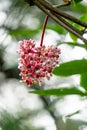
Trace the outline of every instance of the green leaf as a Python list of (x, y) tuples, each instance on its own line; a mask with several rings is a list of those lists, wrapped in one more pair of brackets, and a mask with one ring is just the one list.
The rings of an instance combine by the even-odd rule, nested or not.
[[(87, 14), (87, 5), (85, 3), (85, 5), (78, 2), (76, 3), (74, 0), (72, 8), (73, 10), (78, 12), (80, 15), (83, 14)], [(75, 14), (74, 12), (75, 16), (78, 16)]]
[(74, 0), (75, 3), (78, 3), (82, 1), (83, 0)]
[(57, 24), (52, 24), (50, 25), (51, 24), (47, 25), (47, 29), (50, 29), (55, 31), (60, 34), (66, 34), (67, 32), (65, 29)]
[(75, 44), (76, 43), (77, 43), (78, 38), (74, 35), (71, 33), (69, 33), (71, 38)]
[(80, 84), (86, 91), (87, 89), (87, 72), (82, 74), (81, 75), (80, 80)]
[(33, 36), (38, 33), (39, 29), (34, 30), (28, 29), (15, 29), (17, 30), (13, 30), (9, 31), (9, 34), (13, 37), (19, 38), (20, 37), (28, 37), (31, 36), (29, 37)]
[(81, 20), (85, 22), (87, 22), (87, 13), (84, 14), (79, 17), (80, 21)]
[(60, 96), (73, 95), (81, 95), (82, 96), (87, 95), (75, 87), (71, 87), (73, 88), (61, 88), (55, 89), (41, 90), (31, 91), (30, 93), (38, 94), (42, 96), (49, 96), (53, 95), (56, 96)]
[(87, 60), (81, 59), (83, 60), (76, 60), (64, 63), (60, 64), (60, 66), (55, 67), (53, 70), (53, 74), (59, 76), (68, 76), (76, 74), (81, 74), (85, 72), (87, 72)]
[[(74, 23), (70, 22), (73, 26), (79, 30), (83, 30), (85, 28), (80, 25), (75, 23)], [(77, 43), (78, 37), (77, 37), (71, 33), (69, 33), (70, 36), (74, 43)], [(81, 19), (80, 17), (79, 19)]]

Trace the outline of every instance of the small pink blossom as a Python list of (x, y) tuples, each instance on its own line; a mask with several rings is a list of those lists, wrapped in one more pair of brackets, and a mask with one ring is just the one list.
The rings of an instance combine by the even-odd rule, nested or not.
[(30, 86), (38, 84), (42, 84), (43, 82), (43, 78), (45, 78), (45, 76), (48, 80), (52, 76), (52, 72), (51, 74), (53, 67), (54, 67), (58, 64), (59, 64), (58, 60), (60, 52), (60, 49), (57, 47), (52, 45), (47, 47), (43, 45), (43, 46), (36, 47), (36, 44), (34, 40), (26, 40), (18, 42), (20, 43), (20, 50), (19, 48), (18, 52), (20, 56), (19, 60), (19, 64), (18, 68), (21, 70), (20, 75), (22, 77), (22, 81), (27, 83), (28, 86)]

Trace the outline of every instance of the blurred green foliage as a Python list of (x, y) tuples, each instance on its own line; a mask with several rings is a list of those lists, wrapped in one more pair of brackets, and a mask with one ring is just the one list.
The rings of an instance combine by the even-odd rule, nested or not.
[(8, 112), (5, 111), (1, 113), (0, 116), (1, 116), (0, 121), (0, 125), (2, 129), (3, 130), (45, 130), (42, 128), (35, 128), (33, 125), (29, 124), (28, 126), (23, 123), (22, 119), (18, 118), (19, 117), (14, 116)]

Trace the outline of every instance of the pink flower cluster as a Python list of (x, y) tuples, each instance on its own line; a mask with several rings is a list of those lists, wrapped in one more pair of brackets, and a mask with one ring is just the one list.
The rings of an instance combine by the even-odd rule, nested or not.
[(19, 67), (17, 67), (21, 70), (20, 75), (22, 77), (22, 81), (27, 83), (28, 86), (30, 86), (38, 84), (42, 84), (43, 82), (43, 78), (46, 77), (48, 79), (50, 79), (50, 76), (52, 76), (51, 72), (52, 72), (53, 67), (57, 65), (58, 63), (58, 58), (60, 53), (60, 49), (55, 46), (51, 46), (45, 47), (47, 46), (42, 46), (36, 47), (36, 44), (34, 40), (26, 40), (18, 42), (20, 43), (20, 50), (19, 48), (18, 52), (20, 56), (19, 61)]

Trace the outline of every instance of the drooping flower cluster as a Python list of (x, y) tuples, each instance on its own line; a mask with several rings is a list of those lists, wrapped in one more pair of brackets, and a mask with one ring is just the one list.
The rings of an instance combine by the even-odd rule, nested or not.
[(21, 70), (20, 75), (22, 77), (22, 81), (27, 83), (28, 86), (30, 86), (38, 84), (42, 84), (44, 76), (45, 77), (48, 79), (50, 79), (50, 76), (52, 76), (51, 72), (52, 72), (53, 67), (57, 65), (58, 63), (58, 58), (60, 53), (60, 49), (55, 46), (49, 46), (47, 47), (43, 45), (38, 47), (36, 47), (36, 45), (35, 41), (31, 40), (23, 40), (25, 41), (21, 41), (19, 42), (20, 46), (20, 50), (19, 48), (18, 52), (20, 56), (19, 61), (19, 69)]

